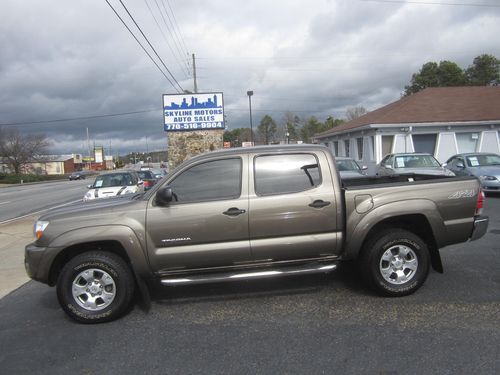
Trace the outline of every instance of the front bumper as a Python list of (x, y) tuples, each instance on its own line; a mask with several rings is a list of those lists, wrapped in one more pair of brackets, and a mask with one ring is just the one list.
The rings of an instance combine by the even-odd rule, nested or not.
[(45, 254), (47, 249), (44, 247), (37, 247), (34, 242), (25, 247), (25, 260), (24, 258), (25, 268), (28, 276), (33, 279), (44, 283), (48, 283), (48, 277), (49, 271), (48, 269), (44, 271), (43, 263), (42, 259)]
[(475, 218), (474, 223), (473, 230), (471, 234), (470, 239), (472, 241), (476, 240), (482, 237), (486, 232), (488, 227), (489, 221), (489, 217), (485, 216), (479, 216)]

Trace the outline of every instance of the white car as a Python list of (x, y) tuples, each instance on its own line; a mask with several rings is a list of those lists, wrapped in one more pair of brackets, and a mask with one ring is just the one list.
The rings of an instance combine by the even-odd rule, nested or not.
[(97, 176), (93, 184), (88, 186), (89, 190), (83, 198), (83, 201), (120, 196), (128, 194), (140, 193), (144, 192), (144, 187), (143, 182), (139, 177), (135, 171), (121, 171), (117, 172), (107, 173)]

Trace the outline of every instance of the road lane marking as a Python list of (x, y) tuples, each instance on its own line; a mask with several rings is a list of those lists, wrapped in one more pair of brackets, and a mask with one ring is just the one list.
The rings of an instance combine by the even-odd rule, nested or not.
[(37, 211), (33, 212), (20, 216), (2, 221), (0, 221), (0, 225), (6, 224), (11, 222), (35, 215), (48, 211), (52, 209), (60, 208), (74, 203), (81, 202), (82, 200), (83, 199), (79, 199), (74, 201), (68, 202), (63, 204)]
[(0, 205), (5, 204), (11, 203), (11, 201), (6, 201), (8, 202), (0, 202)]

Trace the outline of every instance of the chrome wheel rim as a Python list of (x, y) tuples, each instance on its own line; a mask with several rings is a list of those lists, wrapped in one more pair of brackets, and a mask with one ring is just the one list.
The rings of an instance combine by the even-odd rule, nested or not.
[(100, 269), (87, 269), (79, 273), (75, 278), (72, 284), (72, 294), (74, 299), (79, 306), (87, 310), (94, 311), (98, 311), (106, 308), (112, 303), (116, 295), (116, 286), (112, 277), (106, 272)]
[(386, 250), (382, 256), (379, 265), (380, 272), (384, 280), (394, 285), (399, 285), (404, 284), (411, 280), (415, 276), (418, 266), (418, 261), (415, 252), (409, 247), (402, 245), (395, 245)]

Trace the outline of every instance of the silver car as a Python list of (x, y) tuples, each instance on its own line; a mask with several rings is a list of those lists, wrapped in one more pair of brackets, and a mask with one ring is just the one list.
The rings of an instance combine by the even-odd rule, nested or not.
[(475, 176), (479, 178), (481, 182), (482, 188), (485, 192), (500, 192), (500, 157), (498, 154), (490, 153), (461, 153), (453, 156), (444, 164), (446, 168), (452, 171), (457, 175), (466, 175)]
[(338, 171), (342, 179), (357, 178), (367, 176), (364, 171), (368, 168), (366, 166), (360, 167), (354, 159), (345, 157), (336, 157), (335, 159)]
[(376, 171), (376, 175), (383, 176), (401, 174), (407, 174), (411, 173), (418, 174), (437, 175), (454, 176), (455, 174), (451, 171), (443, 167), (432, 155), (425, 153), (395, 153), (393, 154), (386, 155), (378, 165)]

